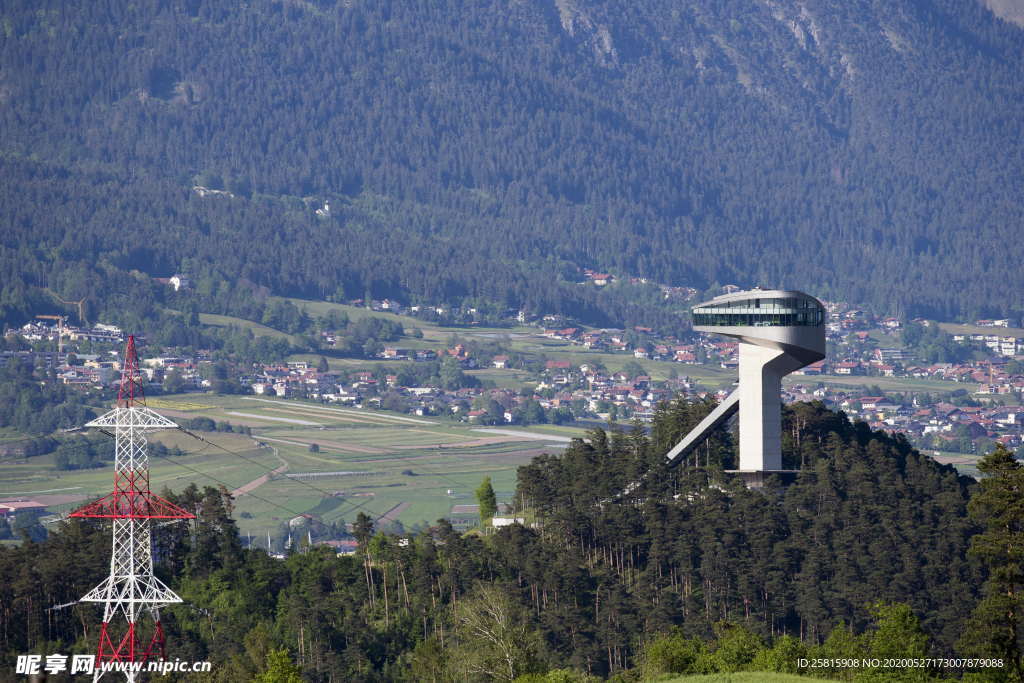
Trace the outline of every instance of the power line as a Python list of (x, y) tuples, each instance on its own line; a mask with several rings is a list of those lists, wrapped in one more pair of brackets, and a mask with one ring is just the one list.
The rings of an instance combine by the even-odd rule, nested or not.
[[(236, 451), (231, 450), (212, 441), (206, 439), (178, 425), (177, 429), (201, 442), (207, 444), (199, 452), (211, 446), (231, 455), (258, 466), (262, 469), (265, 465)], [(163, 455), (158, 455), (194, 473), (212, 480), (228, 488), (234, 488), (229, 484), (209, 474), (196, 469)], [(328, 491), (302, 479), (288, 477), (289, 481), (294, 481), (330, 498), (338, 497), (334, 492)], [(420, 463), (419, 468), (426, 470), (427, 475), (435, 476), (459, 488), (463, 487), (465, 484), (433, 470)], [(269, 500), (250, 491), (244, 493), (295, 516), (299, 516), (306, 513), (299, 513), (280, 504)], [(340, 511), (339, 516), (346, 515), (368, 504), (371, 500), (367, 500)], [(266, 473), (271, 474), (272, 470)]]
[[(211, 441), (207, 440), (179, 427), (180, 430), (206, 444), (220, 449), (227, 453), (238, 457), (263, 468), (264, 464), (230, 450)], [(164, 458), (186, 469), (217, 482), (229, 488), (235, 488), (225, 482), (209, 474), (193, 468), (164, 455), (157, 456)], [(260, 500), (285, 511), (296, 517), (306, 513), (299, 513), (280, 504), (269, 500), (250, 491), (244, 494)], [(325, 490), (298, 479), (289, 479), (305, 485), (332, 498), (337, 496), (333, 493)], [(344, 510), (342, 514), (347, 514), (367, 504), (370, 500), (355, 505), (350, 509)]]
[[(178, 429), (192, 437), (225, 452), (262, 467), (265, 465), (247, 457), (236, 451), (232, 451), (211, 441), (205, 439), (179, 426)], [(330, 497), (334, 497), (334, 493), (318, 487), (302, 480), (295, 480), (302, 484), (323, 494)]]
[[(233, 486), (222, 479), (219, 479), (213, 475), (180, 462), (170, 456), (158, 455), (157, 458), (162, 458), (172, 463), (189, 471), (217, 482), (226, 488), (233, 488)], [(248, 491), (245, 496), (251, 496), (257, 500), (265, 503), (288, 513), (295, 517), (299, 517), (305, 513), (295, 511), (279, 503), (275, 503), (258, 495)], [(352, 508), (353, 510), (362, 506), (366, 505), (366, 501)], [(258, 463), (262, 467), (262, 463)]]
[[(194, 438), (223, 451), (263, 467), (264, 465), (246, 457), (239, 452), (233, 451), (193, 433), (179, 426), (178, 429)], [(417, 466), (426, 470), (426, 474), (435, 476), (455, 486), (460, 488), (465, 485), (441, 473), (432, 470), (421, 463)], [(328, 496), (333, 497), (334, 493), (322, 489), (306, 481), (289, 477), (290, 480), (296, 481)]]

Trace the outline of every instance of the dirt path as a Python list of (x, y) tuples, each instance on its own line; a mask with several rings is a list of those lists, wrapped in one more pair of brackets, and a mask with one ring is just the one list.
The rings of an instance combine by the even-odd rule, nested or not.
[(556, 442), (560, 442), (568, 444), (573, 440), (569, 437), (537, 432), (530, 432), (518, 430), (506, 429), (480, 428), (476, 428), (471, 430), (475, 432), (498, 434), (519, 437), (523, 439), (536, 440), (543, 440)]
[(951, 456), (941, 455), (939, 456), (932, 456), (935, 461), (944, 464), (950, 464), (973, 465), (977, 464), (979, 458)]
[(496, 437), (491, 437), (464, 441), (436, 444), (438, 445), (394, 445), (390, 447), (395, 450), (438, 449), (467, 448), (520, 441), (526, 441), (522, 438)]
[(284, 439), (267, 437), (262, 435), (258, 437), (260, 440), (302, 446), (308, 446), (313, 443), (346, 452), (368, 454), (381, 454), (389, 452), (385, 450), (367, 446), (359, 446), (331, 441), (317, 439), (317, 440)]
[(328, 440), (318, 440), (314, 442), (319, 445), (350, 452), (368, 454), (381, 454), (389, 452), (379, 448), (368, 446), (360, 446)]
[(276, 475), (284, 472), (289, 468), (286, 462), (271, 472), (260, 477), (232, 491), (231, 495), (235, 498), (242, 496), (254, 490), (269, 481), (272, 475)]
[(388, 510), (376, 520), (377, 523), (395, 520), (404, 510), (410, 506), (410, 502), (401, 502)]
[[(320, 423), (292, 418), (268, 416), (236, 411), (226, 411), (226, 415), (239, 416), (254, 419), (275, 422), (282, 422), (304, 426), (324, 426)], [(277, 411), (288, 413), (291, 411)], [(278, 410), (276, 409), (268, 409), (270, 410)]]
[[(93, 494), (87, 493), (81, 493), (79, 494), (47, 494), (27, 496), (13, 496), (9, 494), (4, 494), (0, 497), (6, 499), (1, 502), (13, 502), (31, 500), (45, 506), (61, 505), (76, 502), (93, 497)], [(99, 498), (99, 495), (94, 496)]]
[(300, 415), (314, 417), (323, 420), (346, 422), (356, 424), (376, 426), (402, 426), (392, 423), (375, 420), (364, 419), (346, 416), (334, 416), (311, 410), (304, 410), (298, 407), (289, 407), (281, 408), (269, 407), (265, 410), (268, 410), (289, 415)]
[[(438, 422), (413, 418), (384, 414), (376, 414), (367, 411), (352, 409), (335, 408), (298, 403), (291, 404), (309, 410), (328, 412), (364, 417), (372, 417), (377, 419), (416, 424), (432, 425), (436, 425)], [(246, 397), (242, 400), (258, 401), (268, 403), (286, 403), (286, 401), (279, 401), (250, 397)]]

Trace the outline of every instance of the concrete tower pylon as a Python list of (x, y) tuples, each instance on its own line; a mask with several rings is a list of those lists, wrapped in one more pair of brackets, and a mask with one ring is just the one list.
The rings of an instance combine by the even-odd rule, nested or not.
[[(114, 489), (112, 493), (71, 513), (71, 517), (109, 519), (112, 523), (112, 550), (109, 576), (80, 601), (103, 603), (104, 612), (94, 669), (94, 682), (106, 675), (123, 674), (129, 683), (134, 683), (140, 676), (140, 667), (150, 660), (165, 658), (165, 640), (159, 614), (160, 606), (181, 602), (180, 598), (153, 574), (151, 526), (153, 519), (189, 519), (195, 516), (150, 491), (146, 434), (178, 426), (146, 407), (139, 371), (134, 337), (130, 336), (127, 344), (117, 407), (86, 424), (112, 434), (115, 441)], [(152, 619), (152, 627), (143, 627), (141, 620), (145, 615)], [(122, 617), (126, 623), (123, 629), (113, 622)]]
[(726, 294), (693, 307), (693, 330), (723, 335), (739, 341), (739, 387), (666, 455), (670, 463), (676, 464), (707, 438), (713, 430), (739, 411), (739, 472), (766, 472), (782, 470), (781, 439), (781, 381), (785, 375), (825, 358), (825, 310), (820, 301), (802, 292), (791, 290), (750, 290)]

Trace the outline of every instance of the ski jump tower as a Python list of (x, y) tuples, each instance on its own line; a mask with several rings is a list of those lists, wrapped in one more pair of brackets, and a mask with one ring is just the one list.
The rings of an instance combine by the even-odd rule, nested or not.
[(727, 294), (697, 305), (693, 310), (693, 330), (732, 337), (739, 341), (739, 386), (726, 399), (666, 455), (670, 464), (677, 464), (706, 439), (713, 430), (739, 410), (739, 474), (750, 485), (759, 485), (770, 472), (782, 473), (781, 442), (781, 378), (789, 373), (825, 358), (825, 313), (823, 305), (815, 298), (798, 291), (756, 289)]
[[(82, 602), (104, 603), (104, 613), (95, 663), (94, 682), (104, 675), (103, 665), (118, 664), (111, 672), (123, 672), (130, 683), (140, 675), (132, 666), (165, 657), (165, 639), (159, 616), (159, 607), (182, 600), (153, 574), (151, 535), (152, 519), (189, 519), (195, 516), (151, 492), (145, 434), (176, 427), (177, 425), (147, 408), (140, 378), (134, 336), (130, 336), (127, 343), (117, 404), (115, 408), (87, 424), (114, 436), (115, 442), (114, 492), (71, 513), (70, 517), (110, 519), (113, 527), (110, 575), (99, 585), (82, 598)], [(140, 618), (147, 612), (154, 622), (151, 630), (140, 628)], [(111, 623), (121, 616), (128, 622), (125, 631)]]

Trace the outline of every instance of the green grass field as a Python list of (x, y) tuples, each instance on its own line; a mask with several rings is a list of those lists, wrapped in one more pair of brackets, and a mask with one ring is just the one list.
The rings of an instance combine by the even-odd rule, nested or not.
[(976, 334), (1004, 336), (1009, 337), (1024, 338), (1024, 328), (982, 327), (974, 325), (947, 323), (939, 323), (939, 328), (944, 331), (950, 334), (965, 334), (972, 335)]
[[(236, 497), (235, 515), (242, 533), (262, 538), (297, 515), (314, 511), (323, 522), (352, 521), (360, 510), (376, 518), (386, 515), (408, 526), (448, 516), (454, 504), (475, 504), (474, 489), (489, 475), (500, 501), (511, 501), (515, 491), (515, 469), (544, 451), (560, 450), (561, 437), (575, 433), (571, 429), (547, 426), (514, 434), (480, 431), (474, 426), (385, 412), (256, 397), (187, 394), (155, 398), (153, 408), (177, 422), (199, 416), (252, 427), (252, 437), (231, 433), (195, 432), (214, 446), (180, 431), (158, 432), (150, 440), (186, 450), (186, 456), (150, 459), (152, 490), (183, 490), (190, 482), (234, 490), (250, 484), (252, 490)], [(49, 506), (50, 512), (65, 513), (112, 490), (112, 467), (58, 472), (50, 456), (38, 456), (26, 462), (0, 462), (0, 499), (32, 498)], [(283, 471), (265, 476), (283, 466)], [(319, 452), (309, 450), (316, 443)]]
[(234, 326), (243, 329), (248, 329), (252, 331), (255, 336), (269, 336), (289, 339), (294, 344), (299, 343), (298, 339), (294, 336), (270, 327), (251, 321), (239, 318), (223, 315), (203, 313), (198, 315), (201, 324), (217, 327), (225, 327)]
[(320, 301), (313, 301), (293, 298), (287, 300), (304, 310), (311, 316), (323, 316), (332, 311), (344, 313), (353, 321), (368, 316), (380, 317), (400, 323), (407, 332), (418, 329), (423, 333), (423, 341), (428, 343), (421, 345), (414, 345), (420, 341), (409, 336), (397, 344), (409, 348), (436, 348), (438, 344), (444, 344), (453, 335), (481, 340), (499, 340), (504, 337), (514, 338), (518, 335), (529, 335), (536, 334), (536, 329), (528, 327), (444, 327), (410, 316), (401, 315), (342, 304)]
[(483, 381), (488, 381), (493, 382), (495, 386), (503, 388), (518, 389), (527, 383), (536, 384), (536, 380), (534, 380), (529, 372), (521, 370), (486, 368), (488, 369), (468, 370), (466, 373)]
[[(329, 371), (346, 371), (361, 370), (372, 371), (379, 367), (394, 368), (409, 361), (350, 358), (338, 358), (325, 356), (328, 361)], [(305, 361), (312, 367), (316, 367), (321, 355), (313, 353), (290, 354), (286, 359), (291, 362), (300, 361)], [(398, 342), (401, 346), (405, 346), (403, 342)]]
[(977, 462), (983, 456), (976, 454), (968, 454), (927, 449), (921, 451), (933, 457), (939, 462), (945, 464), (952, 464), (960, 474), (976, 478), (980, 478), (980, 472), (977, 467)]
[[(222, 483), (230, 488), (238, 487), (255, 479), (279, 464), (270, 449), (258, 449), (250, 438), (231, 434), (204, 434), (205, 438), (238, 454), (234, 457), (179, 432), (163, 432), (152, 437), (170, 446), (178, 446), (188, 451), (188, 455), (176, 457), (152, 457), (150, 463), (151, 490), (158, 492), (164, 489), (181, 490), (193, 481), (201, 487), (205, 485), (216, 486)], [(51, 512), (66, 513), (83, 503), (107, 495), (113, 488), (113, 469), (109, 466), (87, 470), (59, 471), (54, 466), (51, 454), (32, 458), (25, 462), (0, 464), (0, 499), (32, 499), (47, 505)]]
[(869, 386), (877, 386), (884, 391), (893, 392), (921, 392), (945, 394), (961, 389), (971, 392), (977, 391), (978, 385), (974, 383), (956, 382), (932, 379), (863, 376), (821, 375), (806, 376), (798, 375), (790, 375), (784, 379), (784, 385), (789, 386), (796, 384), (815, 386), (819, 384), (834, 387), (862, 388)]
[(894, 335), (889, 333), (889, 331), (878, 328), (870, 330), (868, 333), (870, 337), (877, 341), (881, 347), (890, 348), (902, 348), (903, 344), (900, 338)]
[(0, 443), (19, 441), (25, 438), (24, 435), (13, 428), (9, 427), (0, 428)]

